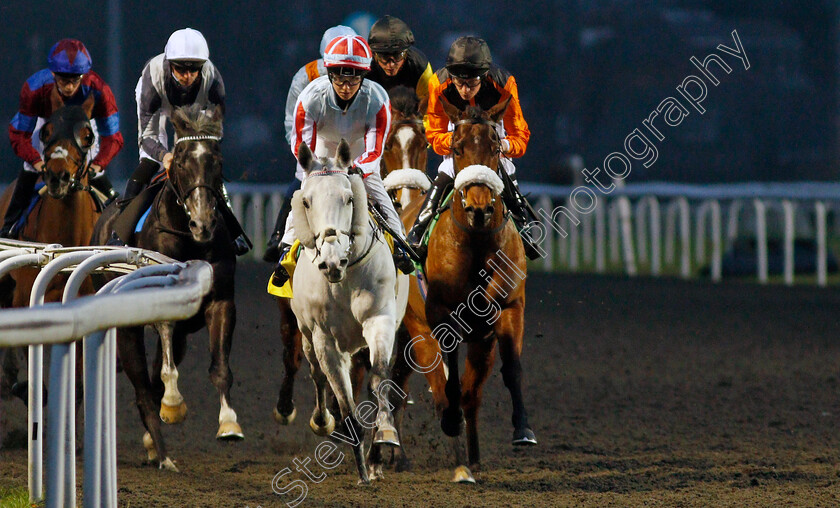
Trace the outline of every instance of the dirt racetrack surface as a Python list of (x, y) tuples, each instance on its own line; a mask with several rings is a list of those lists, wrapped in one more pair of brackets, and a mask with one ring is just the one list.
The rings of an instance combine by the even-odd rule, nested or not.
[[(240, 263), (237, 278), (238, 319), (231, 362), (235, 380), (231, 399), (247, 439), (238, 443), (216, 443), (218, 399), (207, 378), (208, 356), (206, 334), (192, 336), (178, 381), (190, 411), (184, 424), (163, 427), (168, 448), (181, 473), (164, 472), (146, 464), (132, 388), (123, 374), (118, 375), (118, 474), (120, 507), (276, 507), (293, 501), (299, 491), (281, 496), (272, 491), (273, 477), (287, 466), (293, 472), (277, 481), (278, 488), (300, 478), (309, 490), (300, 507), (505, 506), (840, 506), (840, 380), (839, 290), (835, 289), (763, 287), (750, 284), (532, 274), (528, 281), (525, 347), (523, 357), (525, 401), (539, 444), (531, 448), (511, 447), (510, 398), (502, 382), (498, 360), (487, 383), (480, 418), (482, 461), (475, 486), (450, 484), (452, 461), (420, 374), (412, 378), (414, 405), (409, 407), (402, 440), (413, 461), (413, 472), (387, 472), (385, 478), (365, 487), (358, 486), (351, 450), (343, 445), (344, 461), (318, 484), (294, 470), (293, 459), (307, 460), (321, 441), (306, 425), (313, 406), (313, 390), (305, 360), (294, 391), (299, 417), (290, 427), (280, 427), (271, 419), (282, 369), (277, 308), (264, 290), (270, 268), (266, 264)], [(26, 486), (25, 410), (20, 401), (3, 401), (0, 486)], [(308, 464), (315, 475), (324, 472), (313, 461)]]

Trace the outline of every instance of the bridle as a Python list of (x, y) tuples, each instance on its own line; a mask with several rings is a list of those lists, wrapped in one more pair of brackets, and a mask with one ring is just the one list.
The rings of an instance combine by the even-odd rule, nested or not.
[[(184, 190), (180, 189), (180, 181), (177, 186), (170, 174), (166, 180), (166, 184), (176, 196), (176, 203), (181, 206), (188, 218), (191, 218), (191, 214), (186, 204), (187, 198), (196, 190), (202, 188), (206, 188), (217, 200), (224, 199), (220, 191), (211, 185), (204, 183), (199, 183), (188, 187)], [(178, 138), (175, 144), (175, 148), (179, 144), (186, 141), (214, 141), (218, 143), (223, 139), (219, 136), (205, 135), (196, 135)], [(175, 158), (173, 153), (173, 163), (175, 163)]]
[[(343, 170), (335, 170), (323, 169), (321, 170), (307, 174), (307, 179), (313, 177), (343, 175), (349, 180), (351, 172)], [(374, 244), (377, 239), (375, 234), (372, 234), (369, 242), (363, 253), (354, 261), (348, 262), (347, 269), (359, 263), (366, 258), (373, 248)], [(335, 230), (335, 236), (346, 235), (349, 239), (349, 243), (345, 253), (348, 257), (352, 251), (355, 244), (356, 233), (351, 230)], [(320, 259), (321, 253), (319, 243), (319, 239), (323, 238), (325, 231), (320, 231), (314, 237), (314, 248), (316, 252), (316, 257)], [(351, 206), (357, 206), (354, 200)]]
[[(460, 125), (487, 125), (494, 129), (498, 124), (488, 119), (480, 117), (470, 117), (472, 118), (461, 119), (453, 123), (453, 136), (451, 137), (450, 152), (455, 153), (454, 148), (454, 132)], [(467, 226), (459, 222), (453, 211), (452, 216), (453, 222), (462, 230), (468, 233), (485, 233), (494, 234), (502, 230), (506, 224), (509, 217), (506, 216), (500, 225), (488, 230), (481, 230), (477, 231), (469, 229)], [(492, 153), (497, 156), (496, 168), (492, 168), (498, 175), (499, 171), (499, 158), (502, 156), (501, 143), (496, 140), (496, 147)], [(462, 208), (466, 208), (466, 202), (465, 187), (457, 192), (460, 197)], [(495, 205), (497, 196), (493, 193), (490, 204)], [(455, 161), (453, 156), (453, 167)]]
[[(73, 135), (70, 139), (75, 149), (83, 155), (81, 159), (72, 156), (69, 151), (62, 147), (58, 147), (51, 153), (50, 158), (59, 158), (56, 154), (59, 150), (62, 152), (60, 157), (68, 160), (75, 165), (77, 169), (73, 175), (69, 185), (69, 191), (76, 191), (80, 190), (87, 191), (91, 190), (90, 185), (84, 185), (80, 182), (87, 176), (89, 169), (89, 164), (86, 160), (90, 147), (84, 149), (79, 142), (79, 133), (84, 127), (92, 128), (89, 120), (76, 122), (73, 127)], [(68, 138), (59, 138), (57, 130), (53, 130), (50, 136), (44, 143), (43, 153), (46, 155), (59, 142)], [(48, 172), (46, 160), (39, 174), (42, 180), (46, 183), (46, 176)]]

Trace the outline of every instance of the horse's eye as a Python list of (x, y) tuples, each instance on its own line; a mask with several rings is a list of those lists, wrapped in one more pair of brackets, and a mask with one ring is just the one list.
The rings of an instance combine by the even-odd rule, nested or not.
[(309, 201), (308, 200), (304, 198), (303, 200), (302, 198), (302, 203), (304, 207), (304, 208), (309, 209), (310, 207)]
[(462, 152), (460, 148), (456, 147), (453, 146), (452, 149), (454, 155), (457, 156), (461, 156), (462, 154)]
[(351, 195), (349, 198), (348, 196), (347, 203), (348, 205), (353, 203), (353, 198)]

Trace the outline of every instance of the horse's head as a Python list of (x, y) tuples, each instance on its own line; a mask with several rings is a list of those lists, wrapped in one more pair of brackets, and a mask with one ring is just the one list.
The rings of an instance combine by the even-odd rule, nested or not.
[(71, 191), (75, 189), (80, 180), (84, 178), (85, 161), (87, 154), (94, 142), (94, 134), (90, 121), (95, 99), (92, 93), (81, 106), (65, 106), (54, 88), (50, 96), (53, 113), (40, 130), (39, 138), (43, 147), (44, 166), (41, 175), (46, 185), (47, 192), (52, 198), (62, 199)]
[(504, 187), (498, 175), (501, 150), (501, 142), (497, 130), (497, 125), (501, 120), (510, 101), (509, 98), (486, 111), (476, 107), (469, 107), (462, 112), (442, 98), (444, 110), (454, 126), (451, 149), (453, 154), (456, 177), (455, 185), (458, 199), (454, 199), (454, 207), (463, 209), (466, 215), (468, 226), (477, 229), (489, 228), (495, 222), (501, 220), (503, 208), (501, 203), (496, 202)]
[(404, 86), (398, 86), (389, 91), (392, 117), (391, 128), (385, 143), (381, 163), (381, 174), (384, 179), (383, 183), (395, 202), (404, 206), (422, 192), (428, 190), (430, 183), (426, 174), (428, 147), (423, 120), (428, 100), (420, 100), (412, 89)]
[(301, 188), (294, 195), (292, 202), (293, 217), (296, 234), (304, 246), (316, 252), (315, 263), (331, 284), (344, 280), (355, 236), (363, 236), (368, 226), (366, 195), (361, 176), (348, 174), (351, 158), (349, 145), (343, 138), (337, 147), (335, 159), (315, 159), (309, 148), (303, 142), (298, 149), (298, 161), (305, 170), (307, 175)]
[(172, 163), (168, 172), (169, 182), (189, 220), (188, 225), (192, 237), (196, 242), (203, 243), (211, 241), (218, 223), (216, 210), (218, 201), (223, 200), (222, 182), (222, 157), (220, 148), (223, 114), (219, 105), (211, 114), (201, 110), (200, 106), (194, 105), (178, 108), (173, 113), (171, 119), (176, 132), (177, 140), (174, 147)]

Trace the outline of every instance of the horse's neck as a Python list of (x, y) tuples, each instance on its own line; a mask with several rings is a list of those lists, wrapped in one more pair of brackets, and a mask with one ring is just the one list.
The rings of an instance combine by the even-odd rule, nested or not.
[(85, 245), (89, 242), (98, 215), (91, 196), (86, 191), (73, 191), (62, 199), (57, 199), (44, 195), (41, 199), (38, 207), (34, 209), (21, 236), (42, 243), (57, 243), (67, 247)]

